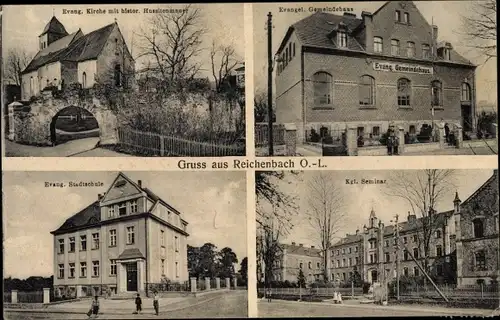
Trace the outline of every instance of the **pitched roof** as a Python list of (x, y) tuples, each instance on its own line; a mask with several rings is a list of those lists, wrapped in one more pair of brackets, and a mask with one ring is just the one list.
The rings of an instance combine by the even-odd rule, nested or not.
[(100, 211), (99, 201), (94, 202), (66, 220), (59, 228), (51, 233), (57, 233), (75, 228), (86, 226), (98, 225), (100, 221)]
[(45, 27), (43, 31), (40, 35), (41, 36), (49, 32), (54, 33), (67, 35), (68, 34), (63, 24), (54, 16), (53, 16), (51, 20), (49, 22)]
[(46, 48), (40, 51), (33, 59), (23, 72), (23, 74), (29, 72), (34, 71), (46, 64), (61, 61), (70, 61), (79, 62), (94, 59), (96, 59), (102, 51), (109, 37), (109, 36), (116, 24), (115, 22), (94, 31), (86, 35), (78, 36), (77, 35), (81, 34), (81, 30), (71, 35), (67, 36), (52, 43)]
[(349, 234), (347, 235), (335, 244), (334, 243), (334, 247), (337, 246), (355, 243), (361, 241), (363, 236), (361, 235), (363, 234)]
[(302, 256), (317, 257), (321, 257), (321, 250), (316, 248), (310, 248), (298, 245), (290, 244), (282, 244), (280, 245), (283, 250), (286, 249), (288, 254), (300, 255)]
[(128, 248), (130, 249), (126, 249), (118, 256), (117, 260), (122, 260), (140, 258), (145, 258), (141, 251), (137, 248)]

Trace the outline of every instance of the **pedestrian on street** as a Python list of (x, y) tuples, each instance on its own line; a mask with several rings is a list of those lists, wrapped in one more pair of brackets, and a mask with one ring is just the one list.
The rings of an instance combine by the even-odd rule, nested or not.
[(142, 301), (140, 297), (140, 295), (141, 294), (137, 293), (137, 296), (135, 300), (136, 308), (136, 313), (139, 314), (142, 310)]
[(272, 297), (271, 290), (269, 287), (267, 290), (267, 295), (266, 293), (268, 301), (269, 302), (271, 302)]
[(156, 290), (154, 293), (153, 306), (155, 310), (156, 315), (159, 315), (159, 300), (158, 293)]
[(89, 318), (97, 318), (99, 310), (99, 305), (98, 296), (94, 296), (96, 297), (92, 300), (91, 307), (91, 308), (87, 314)]

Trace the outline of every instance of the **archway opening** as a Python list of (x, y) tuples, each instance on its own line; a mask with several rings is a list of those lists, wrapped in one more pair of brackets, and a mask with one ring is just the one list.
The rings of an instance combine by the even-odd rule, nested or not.
[(70, 106), (60, 110), (52, 119), (50, 125), (50, 136), (53, 146), (70, 141), (81, 139), (96, 138), (100, 138), (100, 130), (98, 122), (93, 114), (89, 111), (83, 108), (75, 106)]

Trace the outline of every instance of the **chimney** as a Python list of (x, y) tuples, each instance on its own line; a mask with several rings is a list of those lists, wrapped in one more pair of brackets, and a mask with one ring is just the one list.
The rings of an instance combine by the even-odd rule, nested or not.
[(295, 247), (296, 243), (297, 242), (292, 242), (292, 246), (293, 244)]
[(300, 247), (303, 247), (303, 244), (299, 244)]
[(138, 184), (141, 189), (142, 187), (142, 180), (138, 180)]
[(373, 25), (372, 14), (369, 12), (363, 11), (361, 14), (364, 26), (365, 26), (365, 43), (366, 51), (371, 53), (374, 50), (373, 45)]
[(407, 221), (410, 223), (414, 223), (416, 220), (416, 215), (410, 213), (410, 211), (408, 211)]
[(98, 194), (98, 201), (101, 201), (103, 197), (103, 195), (102, 194)]
[(348, 12), (344, 12), (343, 16), (344, 14), (344, 16), (356, 18), (356, 14)]

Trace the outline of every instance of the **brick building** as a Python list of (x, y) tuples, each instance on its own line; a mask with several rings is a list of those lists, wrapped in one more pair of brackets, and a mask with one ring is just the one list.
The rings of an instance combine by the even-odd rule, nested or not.
[(481, 282), (485, 284), (500, 280), (499, 251), (499, 214), (498, 191), (498, 172), (496, 169), (491, 178), (482, 185), (478, 190), (462, 203), (459, 206), (459, 210), (456, 214), (457, 232), (457, 269), (458, 285), (464, 285), (477, 284)]
[(78, 83), (84, 88), (92, 88), (96, 82), (104, 84), (112, 84), (117, 87), (124, 88), (133, 87), (135, 64), (116, 21), (108, 25), (84, 35), (81, 29), (69, 34), (62, 23), (54, 16), (45, 27), (39, 37), (39, 51), (22, 73), (21, 94), (23, 100), (29, 100), (32, 96), (36, 96), (47, 87), (56, 87), (60, 89), (66, 85)]
[(292, 123), (296, 125), (298, 142), (302, 142), (308, 138), (312, 128), (322, 135), (344, 130), (348, 126), (357, 128), (357, 134), (377, 138), (386, 132), (390, 124), (401, 126), (410, 134), (418, 133), (423, 124), (431, 125), (441, 120), (451, 124), (461, 124), (465, 132), (474, 131), (475, 100), (475, 65), (460, 55), (449, 42), (438, 41), (438, 27), (429, 24), (412, 1), (389, 1), (373, 14), (363, 11), (360, 18), (350, 12), (341, 16), (322, 12), (318, 12), (290, 26), (277, 51), (276, 96), (276, 115), (278, 123)]
[(302, 244), (297, 244), (293, 242), (290, 244), (280, 244), (281, 252), (278, 259), (276, 260), (273, 268), (274, 278), (275, 281), (284, 281), (297, 282), (300, 268), (302, 270), (307, 283), (311, 283), (315, 281), (323, 278), (323, 260), (321, 250), (313, 246), (309, 247), (306, 247)]
[(57, 295), (80, 295), (113, 293), (120, 295), (145, 291), (148, 283), (160, 283), (164, 276), (174, 282), (183, 282), (188, 280), (187, 260), (187, 222), (181, 217), (181, 213), (167, 203), (142, 184), (141, 180), (135, 182), (120, 172), (104, 195), (99, 194), (94, 202), (69, 218), (56, 230), (51, 232), (54, 237), (54, 288)]

